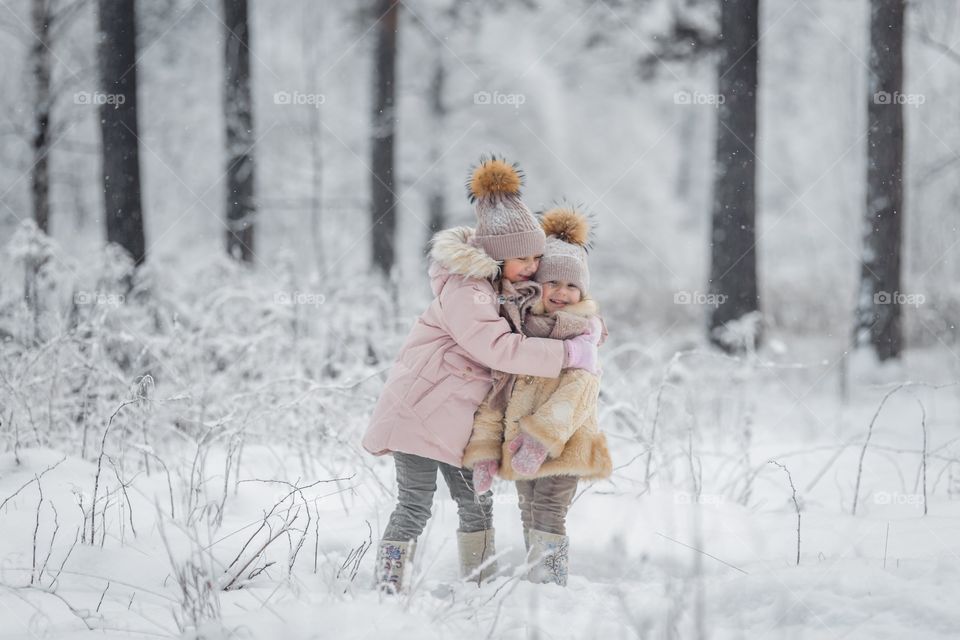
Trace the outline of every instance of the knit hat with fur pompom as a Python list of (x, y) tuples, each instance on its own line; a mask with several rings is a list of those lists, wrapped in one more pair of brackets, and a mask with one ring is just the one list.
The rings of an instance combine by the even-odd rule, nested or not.
[(590, 223), (588, 217), (570, 205), (561, 205), (547, 211), (541, 216), (541, 224), (547, 236), (546, 245), (535, 280), (540, 283), (555, 281), (569, 282), (577, 286), (585, 297), (589, 287), (589, 271), (587, 261), (587, 252), (590, 247), (589, 239)]
[(480, 164), (473, 169), (467, 183), (469, 201), (475, 204), (478, 221), (475, 233), (475, 241), (492, 258), (499, 261), (507, 259), (528, 257), (543, 254), (545, 246), (545, 235), (533, 214), (520, 198), (524, 174), (515, 163), (509, 165), (502, 157), (481, 157)]

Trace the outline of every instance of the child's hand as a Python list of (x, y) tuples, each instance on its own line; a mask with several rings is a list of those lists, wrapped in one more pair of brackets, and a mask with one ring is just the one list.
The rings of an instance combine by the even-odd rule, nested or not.
[(599, 317), (594, 316), (589, 319), (589, 331), (586, 333), (594, 338), (593, 343), (599, 346), (602, 335), (603, 327), (602, 323)]
[(537, 472), (547, 457), (547, 448), (533, 437), (521, 432), (519, 436), (509, 444), (509, 449), (513, 454), (511, 465), (514, 471), (525, 476), (532, 476)]
[(595, 334), (591, 331), (571, 339), (564, 340), (565, 356), (564, 368), (577, 368), (586, 370), (595, 375), (599, 374), (598, 350), (597, 343), (600, 334)]
[(473, 473), (473, 484), (476, 495), (483, 494), (490, 490), (492, 486), (493, 480), (499, 469), (499, 463), (495, 460), (483, 460), (474, 464)]

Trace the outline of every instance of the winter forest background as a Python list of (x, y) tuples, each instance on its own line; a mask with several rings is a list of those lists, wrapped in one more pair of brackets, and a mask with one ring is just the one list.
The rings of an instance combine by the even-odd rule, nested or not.
[[(955, 637), (960, 621), (953, 597), (960, 582), (960, 385), (957, 203), (960, 199), (960, 6), (952, 0), (570, 0), (555, 1), (379, 0), (1, 0), (0, 10), (0, 438), (0, 633), (7, 637), (388, 637), (846, 638)], [(617, 467), (611, 480), (584, 485), (570, 515), (571, 579), (567, 590), (504, 577), (481, 587), (456, 580), (455, 503), (440, 489), (410, 594), (384, 599), (371, 588), (372, 549), (395, 500), (392, 461), (363, 454), (358, 441), (399, 344), (429, 299), (424, 249), (433, 230), (475, 221), (462, 182), (484, 152), (501, 153), (526, 171), (525, 201), (536, 211), (562, 198), (585, 205), (598, 219), (591, 264), (593, 290), (609, 327), (599, 412)], [(499, 483), (495, 519), (505, 565), (523, 558), (513, 488)]]

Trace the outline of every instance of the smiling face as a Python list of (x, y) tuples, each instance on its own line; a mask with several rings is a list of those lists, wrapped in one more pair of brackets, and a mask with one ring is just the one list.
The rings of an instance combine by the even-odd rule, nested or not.
[(502, 271), (503, 277), (513, 283), (531, 280), (539, 267), (541, 255), (536, 255), (523, 258), (508, 259), (504, 260)]
[(548, 313), (552, 313), (562, 309), (572, 304), (580, 302), (582, 298), (582, 291), (575, 285), (565, 281), (550, 281), (542, 283), (543, 300), (544, 308)]

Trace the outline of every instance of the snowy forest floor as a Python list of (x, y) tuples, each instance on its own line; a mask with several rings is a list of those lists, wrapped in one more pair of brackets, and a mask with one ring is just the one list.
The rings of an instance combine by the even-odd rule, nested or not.
[[(391, 302), (355, 282), (315, 297), (291, 275), (284, 287), (218, 259), (186, 278), (146, 266), (121, 302), (123, 262), (107, 253), (100, 264), (78, 265), (72, 281), (51, 272), (37, 279), (34, 308), (14, 289), (3, 290), (0, 404), (5, 451), (0, 460), (0, 637), (33, 638), (115, 637), (364, 638), (393, 636), (479, 638), (806, 638), (955, 637), (960, 618), (953, 596), (960, 585), (960, 483), (958, 359), (948, 346), (910, 350), (900, 365), (881, 368), (859, 357), (843, 362), (841, 339), (778, 335), (774, 328), (758, 354), (734, 360), (711, 350), (696, 338), (699, 327), (660, 329), (610, 317), (611, 339), (602, 351), (604, 370), (600, 414), (617, 468), (611, 480), (584, 485), (567, 519), (571, 545), (569, 587), (534, 586), (518, 578), (523, 545), (512, 486), (496, 484), (495, 521), (503, 576), (481, 587), (457, 581), (456, 508), (441, 482), (432, 519), (419, 544), (413, 589), (405, 596), (384, 599), (370, 587), (375, 543), (395, 500), (392, 460), (363, 454), (358, 442), (392, 357), (413, 316), (386, 312)], [(13, 261), (58, 250), (20, 238)], [(845, 367), (849, 381), (844, 400), (839, 380)]]

